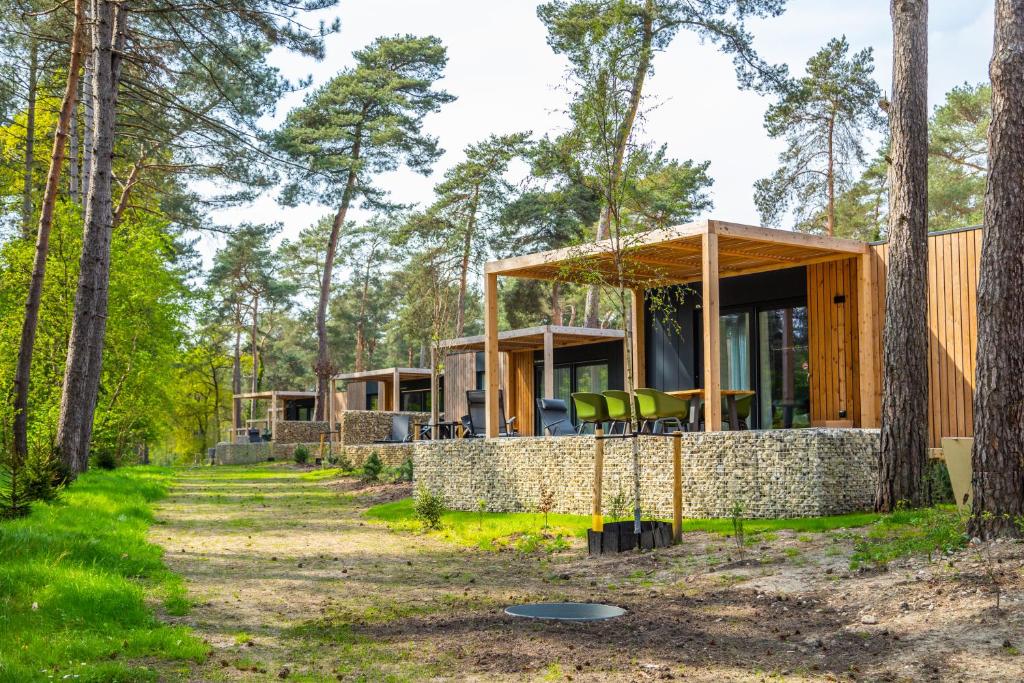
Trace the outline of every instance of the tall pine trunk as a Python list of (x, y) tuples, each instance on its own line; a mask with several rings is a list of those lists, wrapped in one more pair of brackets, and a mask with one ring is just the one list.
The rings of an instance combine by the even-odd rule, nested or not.
[(984, 230), (977, 297), (978, 338), (977, 343), (976, 388), (974, 397), (973, 508), (969, 532), (982, 538), (1022, 535), (1016, 523), (1024, 513), (1024, 345), (1024, 252), (1021, 247), (1024, 236), (1024, 196), (1021, 191), (1021, 180), (1024, 175), (1024, 0), (996, 0), (994, 49), (989, 68), (992, 91), (992, 117), (988, 133), (989, 165), (984, 210)]
[(928, 149), (927, 70), (927, 0), (891, 0), (891, 13), (893, 28), (893, 82), (890, 115), (891, 144), (889, 176), (890, 187), (889, 252), (884, 336), (880, 466), (875, 506), (878, 511), (892, 511), (902, 500), (917, 507), (929, 501), (923, 482), (928, 446), (928, 383), (927, 278), (927, 153)]
[(29, 42), (28, 85), (26, 113), (25, 153), (23, 168), (23, 183), (22, 230), (24, 239), (31, 239), (32, 233), (33, 201), (32, 202), (33, 187), (35, 144), (35, 119), (38, 85), (38, 46), (30, 24), (28, 38)]
[(127, 12), (126, 3), (109, 0), (93, 0), (93, 98), (96, 110), (92, 140), (92, 164), (86, 206), (83, 246), (57, 432), (57, 442), (63, 463), (70, 473), (77, 474), (87, 469), (89, 448), (102, 368), (102, 356), (108, 305), (112, 209), (112, 175), (117, 91)]
[(75, 0), (75, 21), (71, 39), (71, 52), (66, 86), (55, 132), (49, 167), (41, 204), (31, 279), (28, 292), (13, 385), (13, 409), (14, 413), (13, 432), (15, 452), (23, 457), (27, 452), (28, 397), (29, 393), (33, 352), (37, 329), (55, 204), (58, 192), (69, 123), (73, 116), (78, 88), (79, 73), (82, 57), (82, 36), (84, 29), (83, 0)]
[[(241, 399), (237, 396), (241, 394), (242, 386), (241, 355), (241, 338), (240, 319), (236, 319), (234, 351), (232, 374), (232, 392), (233, 396), (232, 405), (232, 435), (236, 434), (236, 430), (242, 427), (242, 414)], [(234, 437), (230, 440), (234, 441)]]
[[(252, 372), (250, 386), (250, 392), (255, 393), (259, 392), (260, 380), (260, 354), (258, 340), (258, 323), (259, 297), (255, 296), (253, 301), (252, 310), (252, 317), (250, 333), (251, 338), (250, 342), (252, 357)], [(250, 419), (256, 419), (256, 399), (250, 399)], [(271, 406), (272, 410), (277, 406)]]

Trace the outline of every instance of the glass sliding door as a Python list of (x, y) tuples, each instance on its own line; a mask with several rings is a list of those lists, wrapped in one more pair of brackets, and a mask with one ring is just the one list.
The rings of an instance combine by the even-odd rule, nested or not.
[(720, 316), (720, 339), (721, 389), (752, 389), (750, 312), (746, 311), (725, 313)]
[(808, 364), (808, 319), (806, 306), (800, 305), (760, 311), (758, 315), (758, 366), (760, 382), (758, 397), (758, 409), (761, 429), (804, 427), (810, 426), (810, 398)]
[[(609, 363), (604, 361), (573, 364), (557, 365), (553, 368), (554, 394), (551, 398), (564, 400), (569, 408), (571, 420), (575, 426), (577, 422), (571, 393), (578, 392), (601, 393), (609, 388)], [(543, 387), (543, 372), (542, 367), (539, 363), (535, 368), (535, 382), (537, 387)], [(535, 415), (535, 433), (540, 433), (540, 422), (539, 415)], [(543, 393), (542, 389), (537, 392), (538, 397)]]

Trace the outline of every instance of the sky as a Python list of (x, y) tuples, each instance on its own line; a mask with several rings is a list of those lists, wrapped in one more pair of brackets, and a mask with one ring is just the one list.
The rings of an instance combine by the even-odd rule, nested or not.
[[(339, 6), (323, 14), (325, 21), (339, 16), (342, 30), (327, 39), (325, 59), (319, 62), (282, 52), (273, 54), (272, 63), (291, 81), (312, 75), (314, 88), (353, 63), (351, 53), (381, 35), (410, 34), (439, 36), (448, 49), (449, 60), (441, 86), (459, 98), (426, 119), (424, 127), (446, 150), (429, 177), (402, 170), (379, 177), (378, 182), (396, 202), (426, 204), (432, 199), (432, 188), (446, 169), (463, 159), (463, 148), (492, 134), (528, 130), (537, 135), (562, 130), (569, 124), (563, 112), (569, 97), (563, 86), (566, 62), (547, 47), (545, 29), (536, 16), (536, 3), (523, 0), (340, 0)], [(710, 162), (714, 208), (706, 217), (752, 224), (760, 223), (753, 201), (753, 182), (772, 173), (784, 142), (768, 138), (761, 121), (771, 100), (738, 88), (731, 59), (689, 33), (681, 32), (666, 51), (655, 56), (655, 72), (645, 87), (649, 107), (642, 138), (667, 145), (669, 157)], [(891, 29), (888, 0), (790, 0), (783, 16), (749, 23), (756, 49), (767, 62), (788, 64), (792, 74), (801, 75), (807, 59), (834, 37), (845, 34), (853, 52), (869, 46), (874, 49), (876, 79), (885, 93), (891, 85)], [(954, 85), (987, 81), (987, 64), (992, 50), (993, 0), (931, 0), (929, 22), (929, 103), (933, 108)], [(335, 208), (322, 205), (280, 207), (270, 192), (251, 205), (218, 212), (213, 218), (220, 224), (279, 221), (283, 226), (280, 238), (290, 238)], [(265, 124), (271, 128), (302, 101), (302, 92), (287, 97)], [(199, 245), (207, 262), (223, 238), (208, 235)], [(356, 221), (367, 217), (357, 209), (349, 214)]]

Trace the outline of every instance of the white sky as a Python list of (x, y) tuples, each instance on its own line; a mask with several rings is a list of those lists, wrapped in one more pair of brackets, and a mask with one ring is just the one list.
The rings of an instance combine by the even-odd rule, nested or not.
[[(532, 130), (536, 135), (566, 126), (563, 113), (568, 94), (560, 90), (565, 64), (546, 44), (544, 28), (536, 16), (536, 2), (525, 0), (341, 0), (340, 6), (326, 17), (341, 16), (341, 32), (328, 40), (326, 58), (320, 63), (286, 54), (276, 55), (274, 62), (291, 81), (311, 73), (315, 88), (352, 62), (350, 54), (378, 36), (407, 33), (439, 36), (448, 49), (449, 61), (441, 86), (459, 98), (426, 120), (425, 130), (438, 137), (446, 152), (429, 178), (403, 170), (379, 178), (379, 184), (401, 203), (429, 203), (433, 186), (445, 169), (462, 159), (462, 148), (493, 133)], [(670, 157), (711, 161), (713, 217), (754, 224), (760, 223), (752, 198), (754, 181), (773, 172), (782, 143), (768, 139), (761, 122), (769, 100), (738, 89), (730, 59), (686, 32), (680, 33), (666, 52), (656, 55), (654, 75), (645, 89), (655, 107), (648, 115), (643, 138), (667, 144)], [(854, 52), (870, 45), (875, 50), (876, 78), (885, 92), (891, 84), (891, 31), (888, 0), (790, 0), (787, 11), (779, 18), (750, 24), (759, 53), (771, 63), (786, 62), (793, 73), (801, 74), (807, 59), (831, 38), (845, 33)], [(992, 0), (931, 0), (929, 26), (929, 100), (933, 107), (954, 84), (987, 80), (987, 64), (992, 48)], [(332, 209), (324, 206), (280, 207), (271, 193), (250, 206), (217, 213), (218, 223), (281, 221), (284, 236), (290, 237)], [(301, 93), (282, 101), (272, 125), (303, 99)], [(211, 236), (200, 243), (207, 260), (219, 241)], [(355, 220), (365, 215), (357, 211), (349, 213)]]

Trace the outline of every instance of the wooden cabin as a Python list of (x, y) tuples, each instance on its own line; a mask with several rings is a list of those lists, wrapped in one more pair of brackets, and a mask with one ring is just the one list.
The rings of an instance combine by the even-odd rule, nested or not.
[[(535, 407), (535, 399), (543, 397), (564, 399), (571, 404), (570, 394), (577, 391), (599, 391), (624, 388), (624, 365), (623, 334), (621, 330), (546, 325), (499, 332), (498, 338), (499, 362), (499, 386), (504, 397), (506, 416), (516, 416), (516, 429), (523, 436), (539, 434), (541, 430)], [(444, 413), (447, 419), (458, 420), (467, 413), (466, 390), (485, 389), (485, 335), (443, 340), (440, 345), (444, 355)]]
[(393, 367), (364, 371), (339, 374), (332, 378), (330, 394), (333, 402), (330, 410), (332, 415), (344, 410), (369, 410), (430, 412), (430, 386), (431, 370), (424, 368), (407, 368)]
[[(300, 391), (263, 391), (237, 394), (233, 396), (233, 421), (234, 441), (243, 443), (250, 441), (250, 430), (257, 430), (260, 434), (268, 433), (273, 441), (277, 422), (283, 421), (312, 421), (315, 413), (316, 392)], [(242, 423), (241, 401), (251, 401), (251, 418)]]
[[(626, 257), (630, 265), (625, 284), (634, 292), (631, 318), (636, 384), (666, 390), (702, 389), (706, 407), (706, 429), (722, 429), (722, 389), (753, 390), (755, 397), (748, 425), (760, 429), (809, 426), (878, 427), (881, 398), (881, 353), (888, 246), (884, 243), (874, 244), (704, 219), (695, 223), (644, 233), (631, 241)], [(968, 229), (930, 234), (928, 318), (930, 335), (929, 406), (931, 442), (937, 447), (942, 436), (971, 436), (976, 328), (975, 300), (981, 229)], [(488, 262), (485, 271), (485, 328), (482, 384), (489, 389), (503, 385), (502, 334), (497, 328), (497, 277), (586, 282), (596, 273), (614, 273), (612, 244), (606, 242)], [(488, 400), (489, 434), (497, 434), (496, 404)]]

